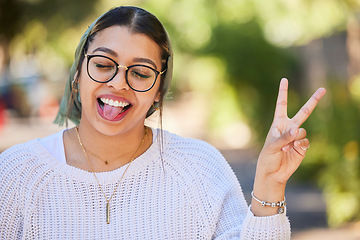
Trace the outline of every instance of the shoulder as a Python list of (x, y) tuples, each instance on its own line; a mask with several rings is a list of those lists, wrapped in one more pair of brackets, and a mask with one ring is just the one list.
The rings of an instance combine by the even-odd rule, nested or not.
[(48, 157), (48, 149), (52, 147), (52, 145), (56, 145), (62, 142), (62, 135), (64, 130), (55, 133), (50, 135), (46, 137), (39, 139), (39, 138), (28, 141), (27, 142), (18, 144), (11, 147), (0, 153), (0, 164), (8, 164), (12, 165), (21, 164), (25, 164), (36, 158), (36, 159), (40, 159)]
[(190, 138), (182, 137), (176, 134), (171, 133), (163, 130), (164, 137), (163, 135), (164, 146), (167, 153), (172, 153), (180, 155), (189, 157), (193, 159), (193, 161), (198, 161), (200, 157), (200, 159), (205, 158), (209, 162), (215, 161), (216, 162), (221, 161), (225, 161), (220, 151), (213, 146), (206, 142), (202, 140)]
[(1, 167), (4, 167), (8, 165), (10, 166), (14, 166), (20, 164), (22, 164), (26, 162), (30, 159), (34, 157), (36, 149), (36, 147), (34, 148), (38, 143), (39, 139), (35, 139), (24, 143), (18, 144), (11, 147), (7, 149), (0, 154), (0, 169), (4, 169)]
[(219, 152), (215, 147), (208, 143), (202, 140), (193, 138), (183, 137), (179, 135), (164, 130), (163, 132), (164, 136), (164, 140), (165, 140), (168, 147), (174, 147), (181, 150), (185, 152), (191, 152), (194, 150), (200, 150), (208, 152), (214, 152), (219, 153)]
[(167, 161), (168, 161), (179, 169), (185, 169), (189, 174), (192, 173), (198, 178), (202, 177), (205, 179), (212, 179), (216, 178), (220, 181), (224, 181), (233, 183), (238, 181), (233, 171), (228, 163), (219, 150), (210, 144), (202, 140), (182, 137), (178, 135), (164, 131), (164, 148), (163, 153)]
[(30, 179), (45, 168), (44, 166), (48, 163), (44, 160), (49, 159), (50, 154), (46, 150), (40, 143), (40, 139), (35, 139), (30, 141), (16, 145), (6, 150), (0, 154), (0, 180), (5, 181), (11, 181), (15, 179), (22, 181), (26, 179)]
[(33, 146), (36, 141), (37, 140), (33, 140), (26, 143), (19, 144), (12, 147), (6, 150), (0, 154), (0, 191), (1, 195), (24, 195), (26, 190), (25, 182), (32, 177), (29, 176), (32, 174), (34, 160), (36, 159)]

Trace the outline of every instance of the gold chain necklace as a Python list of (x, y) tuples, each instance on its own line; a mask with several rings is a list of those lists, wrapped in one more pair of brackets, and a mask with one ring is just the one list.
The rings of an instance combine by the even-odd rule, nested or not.
[(104, 160), (94, 153), (88, 149), (85, 148), (86, 152), (89, 153), (97, 158), (103, 162), (107, 165), (109, 164), (109, 161), (105, 160)]
[(98, 184), (100, 189), (106, 200), (106, 223), (109, 224), (110, 222), (110, 202), (113, 197), (115, 194), (124, 176), (130, 165), (135, 158), (135, 156), (138, 151), (142, 146), (144, 143), (145, 139), (147, 135), (147, 129), (145, 126), (145, 133), (141, 143), (134, 153), (129, 163), (119, 181), (115, 188), (115, 189), (109, 199), (107, 197), (103, 189), (102, 188), (100, 183), (92, 167), (86, 151), (81, 140), (79, 133), (78, 126), (76, 126), (75, 129), (77, 134), (78, 140), (84, 153), (85, 157), (94, 176)]

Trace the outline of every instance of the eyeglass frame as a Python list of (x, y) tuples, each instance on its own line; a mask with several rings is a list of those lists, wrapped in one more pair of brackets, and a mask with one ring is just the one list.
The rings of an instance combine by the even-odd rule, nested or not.
[[(128, 66), (124, 66), (117, 63), (116, 61), (109, 57), (102, 55), (94, 54), (96, 55), (91, 55), (84, 53), (85, 57), (87, 57), (87, 72), (89, 77), (94, 81), (100, 83), (107, 83), (111, 81), (116, 76), (119, 71), (119, 69), (120, 67), (125, 69), (125, 77), (127, 85), (133, 90), (137, 92), (146, 92), (152, 89), (155, 84), (157, 79), (159, 75), (161, 75), (167, 71), (167, 69), (166, 69), (162, 71), (161, 72), (149, 66), (141, 64), (136, 64)], [(154, 71), (155, 75), (155, 78), (152, 84), (148, 89), (144, 90), (138, 90), (134, 88), (129, 84), (128, 77), (128, 71), (131, 67), (135, 67), (136, 66), (146, 67)], [(116, 70), (113, 76), (109, 79), (105, 81), (99, 81), (95, 79), (90, 75), (89, 70), (89, 63), (91, 58), (93, 58), (94, 57), (102, 57), (110, 60), (115, 64), (116, 68)]]

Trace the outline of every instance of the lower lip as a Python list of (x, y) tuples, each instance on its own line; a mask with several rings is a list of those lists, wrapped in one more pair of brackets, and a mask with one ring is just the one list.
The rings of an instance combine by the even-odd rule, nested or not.
[(126, 111), (120, 113), (113, 119), (111, 119), (111, 120), (105, 117), (104, 112), (99, 103), (97, 101), (97, 109), (98, 113), (101, 117), (102, 118), (105, 120), (113, 122), (119, 121), (123, 119), (127, 114), (128, 112), (131, 108), (131, 107), (127, 109), (126, 110)]

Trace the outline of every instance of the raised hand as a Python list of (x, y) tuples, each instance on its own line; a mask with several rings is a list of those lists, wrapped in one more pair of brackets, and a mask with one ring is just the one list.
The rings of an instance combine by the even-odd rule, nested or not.
[(287, 103), (288, 83), (287, 79), (282, 79), (280, 83), (279, 92), (275, 112), (274, 119), (268, 134), (263, 148), (259, 156), (257, 166), (254, 187), (254, 195), (263, 200), (277, 202), (282, 200), (284, 193), (286, 184), (291, 175), (294, 173), (301, 163), (305, 156), (306, 152), (309, 147), (309, 141), (306, 137), (306, 130), (300, 127), (310, 115), (321, 98), (325, 95), (326, 91), (324, 88), (319, 88), (297, 113), (291, 120), (287, 115)]

